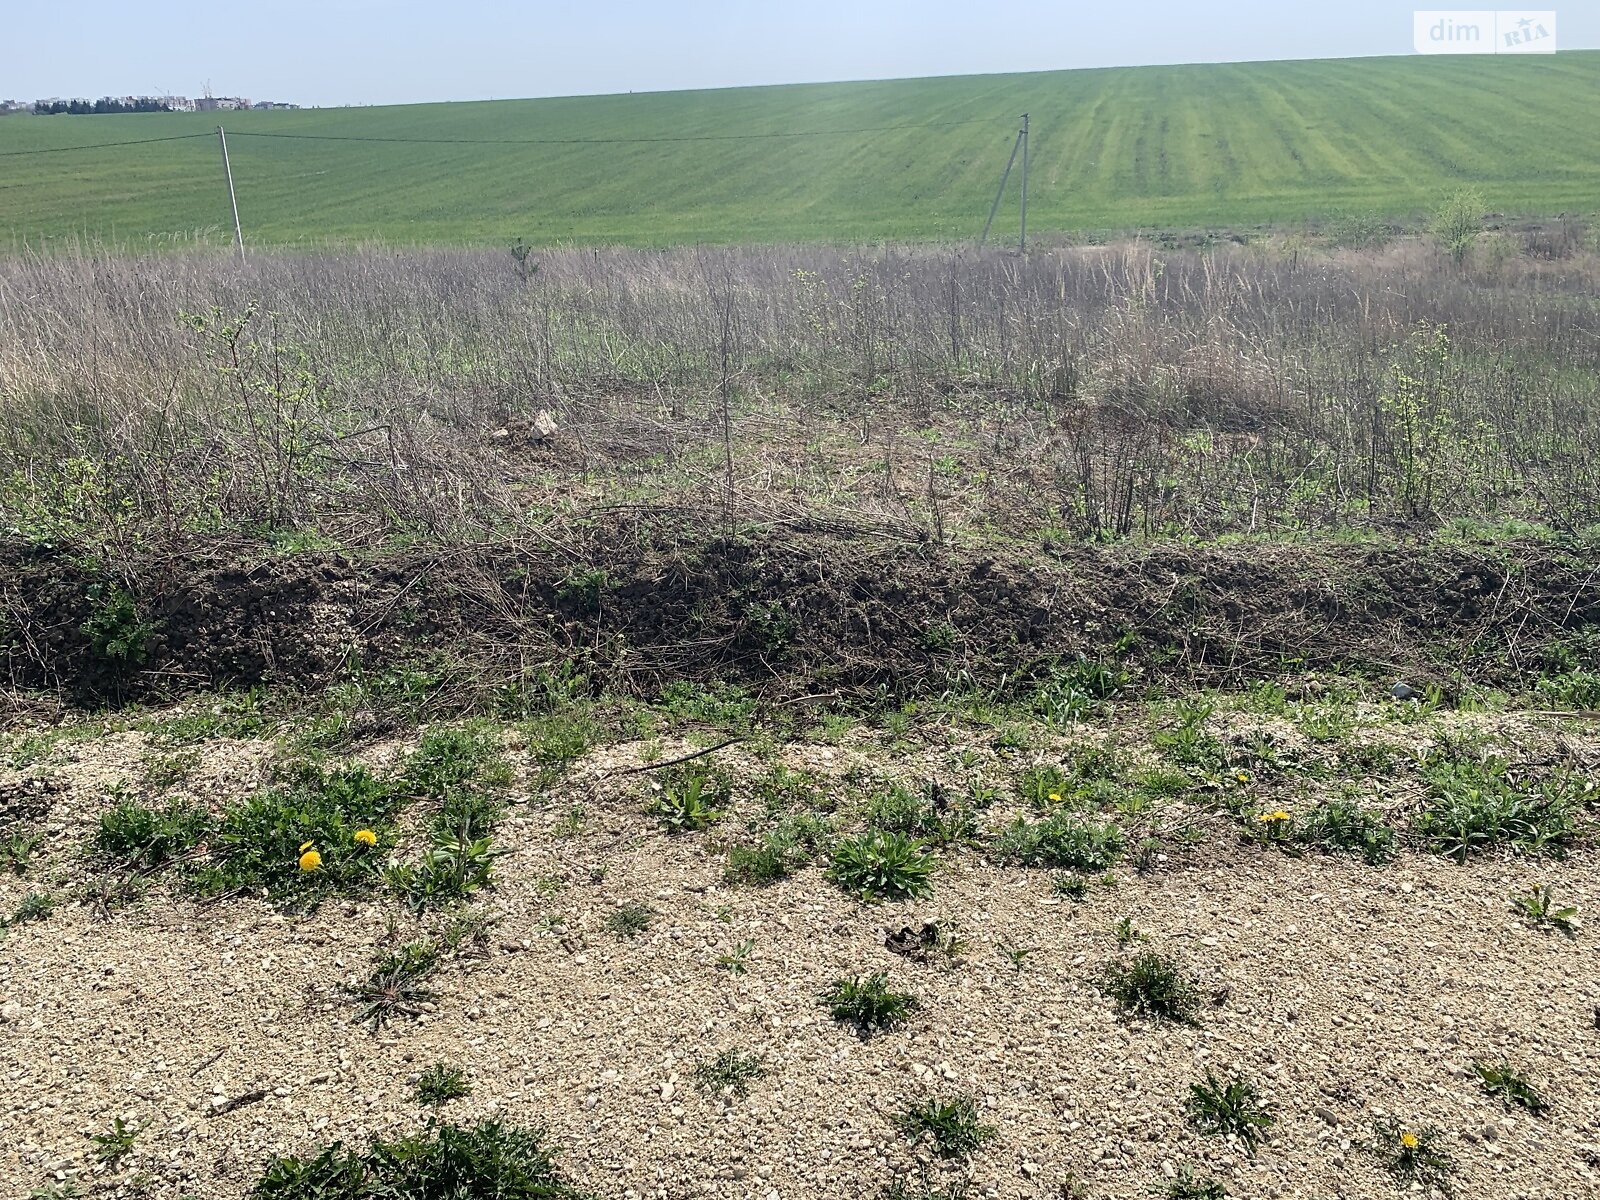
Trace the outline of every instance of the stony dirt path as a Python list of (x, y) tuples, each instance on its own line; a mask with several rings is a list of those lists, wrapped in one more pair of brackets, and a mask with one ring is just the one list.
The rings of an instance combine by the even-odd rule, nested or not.
[[(1387, 1197), (1399, 1190), (1357, 1147), (1377, 1114), (1441, 1128), (1456, 1159), (1458, 1196), (1563, 1199), (1600, 1195), (1600, 969), (1587, 933), (1574, 940), (1528, 928), (1505, 903), (1511, 892), (1545, 881), (1587, 913), (1600, 910), (1600, 861), (1450, 863), (1409, 854), (1387, 867), (1245, 847), (1216, 864), (1142, 877), (1127, 871), (1079, 905), (1051, 894), (1048, 872), (999, 869), (959, 855), (947, 860), (929, 902), (864, 906), (827, 884), (814, 867), (770, 889), (730, 889), (700, 840), (656, 834), (627, 813), (610, 814), (578, 837), (554, 837), (549, 812), (513, 817), (502, 830), (511, 852), (487, 906), (500, 917), (484, 950), (441, 971), (435, 1011), (370, 1034), (333, 989), (362, 973), (386, 935), (382, 905), (329, 902), (311, 917), (286, 917), (248, 899), (201, 906), (156, 892), (142, 907), (101, 920), (81, 903), (12, 930), (0, 950), (4, 1100), (0, 1104), (0, 1166), (4, 1195), (21, 1197), (59, 1171), (95, 1195), (139, 1195), (127, 1182), (145, 1176), (151, 1196), (242, 1197), (269, 1156), (418, 1128), (425, 1116), (409, 1095), (417, 1071), (436, 1061), (465, 1066), (476, 1090), (447, 1110), (455, 1121), (493, 1114), (547, 1127), (574, 1182), (599, 1196), (850, 1197), (875, 1194), (913, 1160), (890, 1118), (908, 1101), (963, 1092), (976, 1096), (1001, 1138), (971, 1161), (974, 1192), (991, 1197), (1053, 1197), (1075, 1175), (1091, 1197), (1138, 1197), (1185, 1161), (1213, 1171), (1236, 1197)], [(1121, 1021), (1092, 984), (1093, 971), (1119, 951), (1112, 927), (1127, 914), (1157, 949), (1178, 955), (1215, 997), (1196, 1028)], [(1208, 1065), (1253, 1077), (1281, 1114), (1271, 1142), (1252, 1158), (1186, 1127), (1181, 1106), (1188, 1084)], [(882, 969), (924, 1004), (907, 1028), (862, 1041), (827, 1017), (815, 996), (839, 975)], [(1556, 1106), (1546, 1120), (1503, 1111), (1471, 1077), (1471, 1060), (1506, 1056), (1527, 1066)], [(932, 918), (955, 921), (967, 942), (955, 965), (918, 965), (885, 950), (883, 929)], [(765, 1056), (769, 1070), (742, 1100), (698, 1091), (693, 1066), (733, 1045)], [(146, 1128), (115, 1178), (94, 1166), (88, 1137), (120, 1113)], [(612, 906), (647, 902), (659, 916), (635, 941), (619, 941), (602, 924)], [(717, 969), (718, 957), (753, 939), (747, 975)], [(1032, 950), (1016, 970), (997, 944)], [(6, 879), (0, 900), (13, 907), (22, 885)]]

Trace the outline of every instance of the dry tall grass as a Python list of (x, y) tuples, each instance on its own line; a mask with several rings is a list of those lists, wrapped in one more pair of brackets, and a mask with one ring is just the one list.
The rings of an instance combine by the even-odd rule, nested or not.
[[(913, 248), (549, 252), (526, 280), (508, 253), (438, 252), (258, 256), (245, 268), (225, 256), (11, 258), (0, 262), (0, 526), (122, 554), (196, 533), (262, 534), (295, 544), (365, 545), (393, 537), (470, 540), (539, 528), (567, 512), (628, 504), (676, 504), (748, 519), (864, 520), (935, 540), (1146, 537), (1343, 531), (1450, 521), (1532, 521), (1569, 531), (1600, 521), (1600, 260), (1513, 255), (1465, 272), (1420, 244), (1357, 252), (1159, 251), (1145, 245), (1063, 249), (1029, 256)], [(542, 409), (554, 413), (559, 432), (542, 442), (529, 424)]]

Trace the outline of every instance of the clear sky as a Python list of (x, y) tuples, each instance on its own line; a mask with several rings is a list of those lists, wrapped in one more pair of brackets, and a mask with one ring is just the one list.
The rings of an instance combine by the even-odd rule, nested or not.
[[(1091, 4), (1059, 0), (659, 0), (597, 0), (557, 3), (498, 0), (246, 0), (220, 5), (109, 0), (0, 0), (0, 99), (163, 93), (199, 95), (208, 80), (216, 93), (321, 105), (405, 103), (1142, 64), (1409, 54), (1414, 6), (1381, 0), (1197, 2), (1193, 0), (1136, 0)], [(1563, 49), (1600, 46), (1600, 2), (1584, 0), (1584, 5), (1558, 9), (1558, 41)]]

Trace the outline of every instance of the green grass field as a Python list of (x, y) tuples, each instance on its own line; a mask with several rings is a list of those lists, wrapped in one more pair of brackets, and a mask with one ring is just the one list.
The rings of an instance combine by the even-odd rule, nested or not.
[[(1033, 115), (1030, 227), (1040, 232), (1254, 226), (1341, 214), (1409, 217), (1458, 182), (1475, 182), (1495, 210), (1538, 216), (1600, 209), (1600, 50), (1547, 56), (1396, 58), (1137, 68), (360, 109), (220, 114), (229, 136), (246, 239), (257, 245), (369, 241), (417, 244), (577, 241), (634, 243), (965, 238), (980, 231), (1022, 110)], [(218, 113), (0, 119), (0, 233), (15, 245), (78, 237), (137, 246), (195, 239), (223, 241), (229, 220), (217, 142), (201, 138), (66, 153), (18, 154), (23, 151), (210, 131)], [(1015, 178), (995, 236), (1015, 236)], [(255, 136), (267, 133), (440, 142), (309, 140)], [(728, 137), (834, 130), (825, 136)], [(561, 139), (632, 139), (699, 139), (596, 143)]]

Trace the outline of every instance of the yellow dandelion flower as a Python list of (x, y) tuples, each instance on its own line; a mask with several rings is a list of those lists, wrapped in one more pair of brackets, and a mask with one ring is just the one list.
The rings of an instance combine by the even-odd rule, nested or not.
[(353, 836), (356, 843), (366, 846), (375, 846), (378, 840), (376, 834), (372, 831), (368, 829), (363, 829), (356, 832)]
[(1052, 792), (1047, 796), (1050, 803), (1060, 803), (1062, 799), (1061, 794)]
[(301, 844), (298, 852), (303, 854), (304, 853), (312, 848), (314, 844), (312, 841), (308, 841)]
[(1249, 782), (1250, 778), (1251, 778), (1248, 772), (1242, 771), (1236, 772), (1236, 779), (1242, 783)]
[(1419, 1139), (1417, 1135), (1409, 1131), (1401, 1132), (1400, 1138), (1400, 1142), (1403, 1148), (1407, 1150), (1412, 1150), (1417, 1148), (1419, 1144)]
[(322, 858), (319, 852), (314, 849), (304, 850), (300, 856), (298, 862), (300, 870), (304, 872), (313, 872), (320, 869), (322, 865)]
[(1270, 822), (1276, 819), (1274, 813), (1259, 813), (1256, 818), (1260, 822)]

